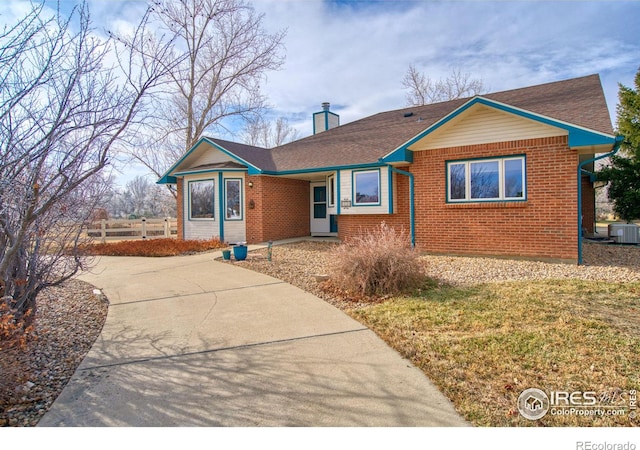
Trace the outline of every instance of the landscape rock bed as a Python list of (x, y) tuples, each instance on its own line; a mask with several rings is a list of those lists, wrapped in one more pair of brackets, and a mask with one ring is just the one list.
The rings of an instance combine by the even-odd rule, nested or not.
[(25, 350), (13, 349), (0, 353), (0, 394), (0, 426), (35, 426), (63, 389), (95, 341), (103, 327), (108, 308), (108, 303), (104, 296), (94, 294), (94, 287), (90, 284), (75, 280), (69, 280), (64, 285), (47, 289), (39, 294), (35, 332), (36, 338), (29, 341)]
[[(429, 255), (422, 256), (426, 275), (440, 283), (454, 285), (470, 285), (491, 282), (556, 279), (576, 279), (618, 282), (627, 282), (640, 281), (640, 246), (611, 245), (585, 242), (583, 249), (584, 265), (482, 257), (464, 257)], [(353, 309), (369, 303), (366, 299), (353, 298), (334, 288), (328, 289), (316, 280), (318, 274), (326, 274), (330, 263), (332, 248), (338, 244), (323, 242), (304, 241), (298, 243), (272, 247), (272, 262), (266, 260), (267, 249), (252, 252), (247, 260), (238, 264), (283, 280), (314, 294), (334, 305), (343, 309)]]

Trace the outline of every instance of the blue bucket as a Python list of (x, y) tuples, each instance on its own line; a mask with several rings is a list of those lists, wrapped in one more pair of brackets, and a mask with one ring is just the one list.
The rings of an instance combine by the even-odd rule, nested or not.
[(237, 245), (233, 247), (234, 258), (239, 261), (245, 260), (247, 256), (248, 247), (245, 245)]

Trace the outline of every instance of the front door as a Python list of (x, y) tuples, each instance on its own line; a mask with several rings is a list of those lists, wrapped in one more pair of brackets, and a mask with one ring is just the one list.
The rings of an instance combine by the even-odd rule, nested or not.
[(311, 209), (310, 213), (311, 219), (310, 227), (311, 235), (326, 235), (330, 233), (330, 218), (327, 212), (327, 190), (325, 181), (320, 183), (311, 183), (310, 196), (311, 194)]

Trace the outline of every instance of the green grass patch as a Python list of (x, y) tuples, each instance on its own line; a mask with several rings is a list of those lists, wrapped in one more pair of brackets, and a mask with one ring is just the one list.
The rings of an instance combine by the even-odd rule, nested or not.
[(604, 417), (556, 416), (549, 414), (537, 421), (530, 421), (520, 416), (516, 406), (518, 396), (524, 389), (535, 387), (546, 391), (595, 391), (599, 394), (622, 392), (640, 388), (640, 283), (622, 284), (571, 280), (497, 283), (468, 287), (438, 287), (426, 290), (413, 297), (400, 298), (350, 311), (353, 317), (364, 323), (423, 371), (453, 402), (460, 413), (473, 424), (481, 426), (627, 426), (640, 423), (625, 415)]

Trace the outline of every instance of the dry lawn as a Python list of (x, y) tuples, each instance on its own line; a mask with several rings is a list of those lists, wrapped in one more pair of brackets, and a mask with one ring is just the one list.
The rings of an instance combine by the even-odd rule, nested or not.
[(480, 426), (631, 426), (640, 423), (626, 415), (609, 417), (556, 416), (549, 414), (535, 422), (522, 418), (516, 408), (517, 398), (524, 389), (535, 387), (546, 391), (595, 391), (599, 398), (609, 398), (613, 403), (628, 407), (628, 391), (640, 389), (640, 283), (620, 284), (572, 280), (495, 283), (469, 287), (442, 287), (426, 290), (419, 296), (398, 299), (349, 312), (371, 328), (393, 347), (425, 372), (471, 423)]

